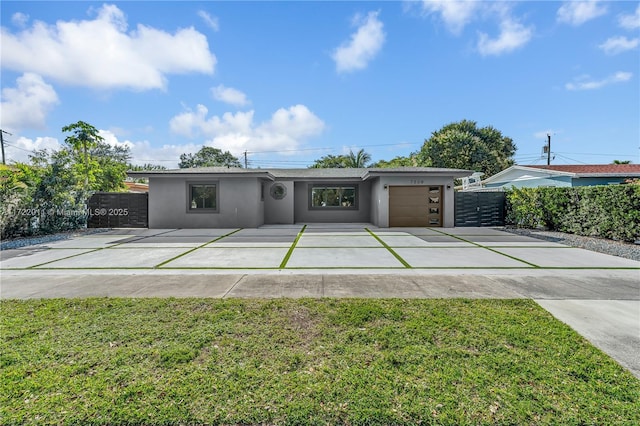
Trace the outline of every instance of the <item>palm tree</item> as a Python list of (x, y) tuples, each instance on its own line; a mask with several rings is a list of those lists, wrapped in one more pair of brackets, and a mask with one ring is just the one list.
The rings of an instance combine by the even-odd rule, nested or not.
[(361, 149), (355, 154), (351, 149), (345, 160), (345, 167), (354, 168), (365, 168), (371, 160), (371, 155), (363, 150), (365, 149)]

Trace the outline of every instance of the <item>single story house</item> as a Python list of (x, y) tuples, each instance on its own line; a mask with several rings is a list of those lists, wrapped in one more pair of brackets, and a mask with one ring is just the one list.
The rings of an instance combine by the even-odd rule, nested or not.
[(256, 227), (267, 224), (322, 223), (370, 223), (379, 227), (415, 226), (454, 227), (454, 179), (470, 175), (471, 171), (455, 169), (407, 167), (398, 168), (262, 169), (213, 167), (129, 172), (130, 177), (145, 177), (149, 179), (149, 228), (199, 228)]
[(640, 164), (606, 164), (604, 165), (530, 165), (526, 166), (516, 165), (510, 167), (482, 181), (480, 185), (470, 185), (464, 191), (473, 191), (500, 190), (514, 187), (518, 188), (529, 187), (566, 187), (620, 184), (630, 179), (640, 178)]

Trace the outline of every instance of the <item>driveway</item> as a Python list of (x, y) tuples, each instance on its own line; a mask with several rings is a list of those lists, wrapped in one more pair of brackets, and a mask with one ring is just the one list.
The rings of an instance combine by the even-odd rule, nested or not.
[(420, 272), (453, 271), (459, 273), (464, 270), (493, 271), (510, 270), (516, 272), (550, 270), (575, 271), (630, 270), (640, 268), (639, 262), (512, 234), (489, 228), (377, 228), (370, 225), (317, 225), (265, 226), (255, 229), (119, 229), (97, 234), (2, 252), (0, 270), (56, 271), (71, 270), (96, 271), (106, 270), (187, 271), (256, 271), (260, 273), (311, 270), (315, 273), (335, 271), (399, 272), (405, 270)]
[(532, 298), (560, 320), (567, 323), (640, 378), (640, 360), (636, 350), (640, 345), (640, 262), (566, 246), (488, 228), (377, 228), (369, 224), (311, 224), (299, 225), (265, 226), (255, 229), (122, 229), (34, 246), (0, 252), (1, 298), (92, 297), (277, 297)]

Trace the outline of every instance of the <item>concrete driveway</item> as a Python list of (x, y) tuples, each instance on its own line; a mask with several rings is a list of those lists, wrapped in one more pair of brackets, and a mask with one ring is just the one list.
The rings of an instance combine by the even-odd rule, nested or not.
[(256, 229), (120, 229), (21, 249), (0, 251), (0, 297), (6, 298), (91, 297), (277, 297), (532, 298), (559, 319), (565, 322), (640, 378), (640, 262), (602, 254), (487, 228), (377, 228), (369, 224), (299, 225), (266, 226)]
[(537, 270), (619, 270), (639, 269), (640, 262), (602, 254), (487, 228), (376, 228), (370, 225), (298, 225), (266, 226), (256, 229), (123, 229), (2, 252), (0, 270), (73, 270), (96, 271), (102, 270), (201, 271), (258, 270), (262, 274), (269, 271), (311, 270), (325, 273), (332, 270), (351, 271), (365, 269), (369, 272), (411, 270), (421, 271), (502, 270), (532, 271)]

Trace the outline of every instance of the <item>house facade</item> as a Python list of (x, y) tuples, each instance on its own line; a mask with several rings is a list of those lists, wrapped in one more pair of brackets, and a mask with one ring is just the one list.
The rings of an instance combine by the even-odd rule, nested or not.
[(471, 171), (455, 169), (427, 168), (353, 169), (252, 169), (214, 167), (188, 169), (130, 172), (131, 177), (147, 177), (149, 181), (149, 228), (205, 228), (258, 227), (264, 224), (322, 223), (370, 223), (379, 227), (413, 226), (454, 227), (454, 179), (470, 175)]
[(629, 179), (640, 178), (640, 164), (607, 164), (603, 165), (535, 165), (528, 166), (514, 165), (482, 181), (480, 185), (476, 185), (468, 188), (469, 191), (486, 190), (500, 190), (512, 188), (537, 187), (568, 187), (602, 185), (620, 184)]

